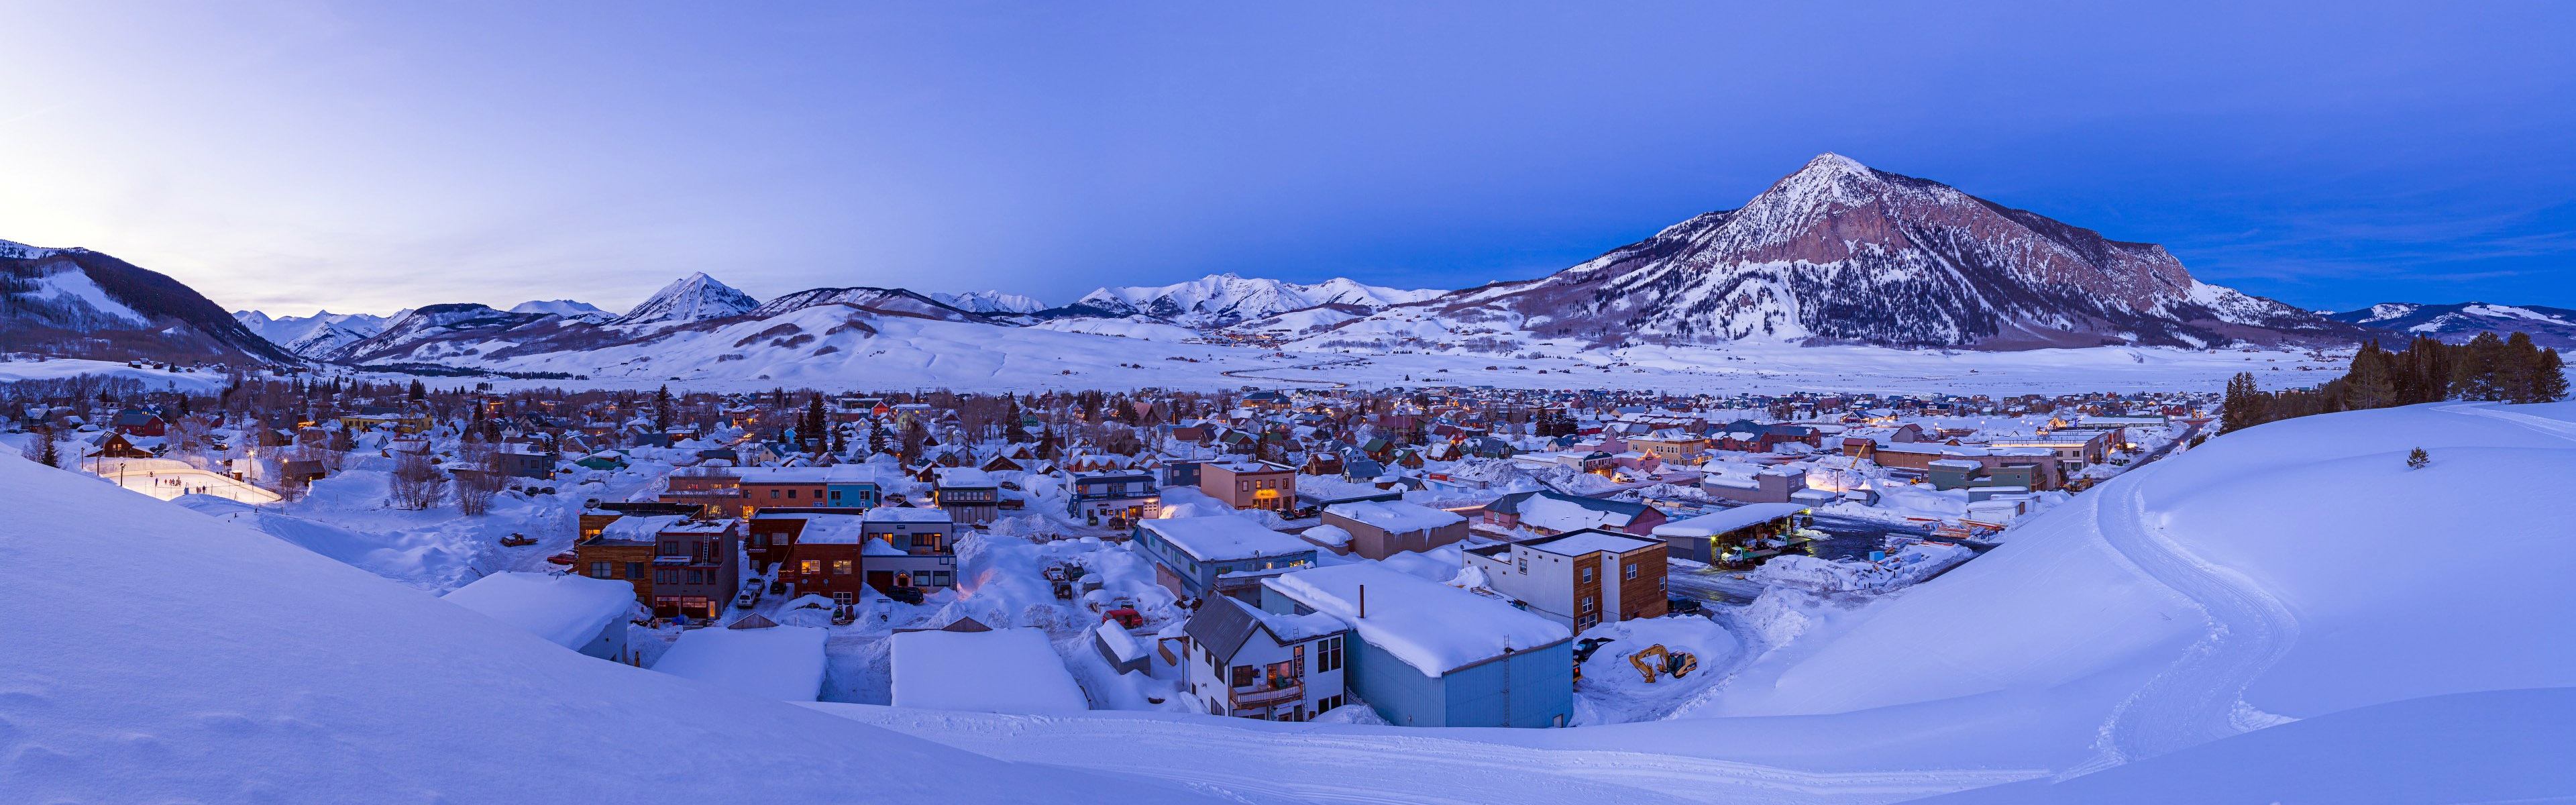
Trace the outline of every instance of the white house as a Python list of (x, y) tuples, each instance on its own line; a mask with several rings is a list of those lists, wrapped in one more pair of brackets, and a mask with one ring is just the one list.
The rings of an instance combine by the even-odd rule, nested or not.
[(1344, 683), (1348, 626), (1339, 618), (1319, 612), (1297, 615), (1268, 613), (1230, 596), (1210, 597), (1183, 627), (1189, 639), (1188, 690), (1205, 713), (1270, 720), (1303, 721), (1349, 702)]
[(445, 600), (586, 655), (631, 664), (635, 659), (627, 644), (628, 626), (638, 607), (633, 586), (625, 582), (568, 575), (501, 571), (445, 594)]

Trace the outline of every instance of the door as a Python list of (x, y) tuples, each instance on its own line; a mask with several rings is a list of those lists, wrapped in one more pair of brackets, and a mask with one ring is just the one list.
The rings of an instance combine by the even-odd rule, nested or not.
[(890, 571), (869, 571), (865, 574), (868, 585), (881, 591), (894, 587), (894, 574)]

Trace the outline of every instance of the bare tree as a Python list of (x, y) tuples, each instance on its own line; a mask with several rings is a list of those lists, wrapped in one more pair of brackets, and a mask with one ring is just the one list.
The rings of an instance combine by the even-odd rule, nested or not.
[(492, 500), (506, 484), (506, 477), (492, 468), (495, 449), (491, 443), (470, 435), (460, 446), (458, 458), (450, 467), (456, 481), (455, 491), (460, 509), (466, 515), (480, 515), (488, 513)]
[(395, 467), (389, 479), (389, 493), (394, 504), (398, 507), (415, 510), (432, 508), (444, 502), (448, 491), (448, 479), (446, 473), (421, 454), (403, 453), (398, 455)]

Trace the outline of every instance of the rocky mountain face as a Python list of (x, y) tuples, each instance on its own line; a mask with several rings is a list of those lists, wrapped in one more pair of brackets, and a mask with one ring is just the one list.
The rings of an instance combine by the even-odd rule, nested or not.
[(538, 313), (558, 315), (569, 318), (603, 321), (614, 319), (616, 315), (589, 304), (573, 300), (533, 300), (521, 303), (508, 310), (514, 313)]
[(803, 308), (825, 305), (845, 305), (881, 313), (975, 323), (992, 323), (983, 313), (964, 309), (905, 289), (863, 287), (819, 288), (783, 295), (746, 312), (750, 318), (768, 318)]
[(2501, 305), (2479, 302), (2448, 304), (2382, 303), (2365, 309), (2325, 315), (2336, 321), (2397, 331), (2407, 336), (2430, 336), (2447, 343), (2466, 343), (2484, 331), (2507, 337), (2514, 332), (2526, 332), (2538, 346), (2559, 349), (2576, 348), (2576, 310), (2530, 305)]
[(87, 249), (50, 249), (0, 240), (0, 350), (113, 360), (151, 359), (168, 361), (295, 362), (297, 358), (244, 326), (222, 308), (175, 279)]
[(408, 314), (409, 310), (399, 311), (389, 317), (366, 314), (336, 314), (325, 310), (308, 317), (286, 316), (272, 318), (262, 311), (234, 311), (233, 318), (251, 331), (301, 357), (318, 359), (380, 332), (388, 322)]
[(1719, 343), (1747, 339), (1814, 345), (1843, 343), (1909, 347), (2015, 349), (2123, 344), (2205, 347), (2237, 342), (2355, 342), (2364, 330), (2270, 300), (2199, 282), (2159, 245), (2109, 240), (2095, 232), (1977, 198), (1942, 184), (1868, 168), (1846, 157), (1825, 153), (1737, 209), (1702, 214), (1547, 278), (1471, 289), (1388, 312), (1497, 325), (1532, 337), (1581, 339), (1596, 343)]
[(1266, 278), (1245, 278), (1227, 273), (1161, 287), (1104, 287), (1087, 294), (1070, 305), (1040, 314), (1052, 317), (1071, 315), (1113, 317), (1141, 315), (1187, 327), (1202, 328), (1221, 327), (1292, 311), (1331, 305), (1348, 305), (1374, 309), (1437, 298), (1442, 292), (1434, 290), (1406, 290), (1371, 286), (1341, 277), (1308, 286)]
[(611, 323), (619, 325), (683, 324), (741, 315), (757, 307), (759, 303), (750, 296), (723, 284), (701, 271), (672, 282)]

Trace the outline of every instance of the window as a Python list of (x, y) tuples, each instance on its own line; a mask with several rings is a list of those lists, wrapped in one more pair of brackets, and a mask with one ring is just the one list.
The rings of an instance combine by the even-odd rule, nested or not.
[(701, 584), (708, 583), (708, 572), (701, 569), (689, 569), (685, 571), (688, 584)]
[(1580, 599), (1580, 612), (1592, 612), (1595, 607), (1595, 599), (1591, 596), (1585, 596)]
[(1527, 574), (1528, 570), (1528, 558), (1526, 554), (1521, 554), (1516, 557), (1517, 571), (1520, 574)]
[(670, 569), (662, 569), (654, 571), (654, 582), (658, 584), (677, 584), (679, 580), (679, 571)]
[(1638, 578), (1639, 572), (1639, 566), (1635, 563), (1630, 563), (1625, 566), (1625, 579), (1632, 580)]
[(834, 500), (839, 500), (841, 497), (841, 492), (838, 490), (833, 490), (829, 492), (829, 499)]
[(854, 562), (851, 560), (834, 560), (832, 563), (832, 573), (836, 575), (851, 575), (854, 571)]
[(798, 490), (790, 489), (786, 491), (786, 497), (791, 499), (798, 498)]
[(658, 551), (659, 555), (677, 556), (684, 555), (678, 540), (665, 540), (660, 542)]
[(952, 575), (950, 571), (929, 571), (929, 584), (932, 586), (949, 586), (952, 582)]
[(798, 572), (804, 574), (818, 574), (822, 572), (822, 564), (821, 560), (799, 560), (798, 565)]
[(612, 569), (613, 563), (602, 561), (591, 562), (590, 576), (594, 578), (606, 579), (612, 577)]
[(836, 604), (843, 605), (855, 604), (855, 593), (847, 592), (837, 592), (833, 594), (833, 599)]
[(1259, 669), (1254, 666), (1233, 666), (1231, 670), (1231, 683), (1233, 687), (1249, 687), (1255, 684)]
[(648, 579), (648, 564), (641, 562), (627, 562), (626, 567), (626, 579)]
[(1320, 642), (1317, 656), (1316, 669), (1319, 673), (1340, 669), (1344, 661), (1342, 637), (1329, 637)]
[(1588, 566), (1580, 568), (1579, 583), (1590, 583), (1594, 581), (1594, 568)]
[(780, 490), (776, 489), (769, 489), (769, 496), (774, 499), (780, 497)]

